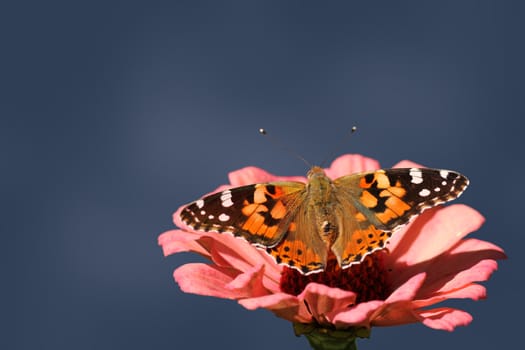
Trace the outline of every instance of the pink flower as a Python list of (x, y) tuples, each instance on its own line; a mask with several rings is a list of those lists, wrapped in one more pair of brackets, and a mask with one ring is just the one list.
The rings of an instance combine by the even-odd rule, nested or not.
[[(486, 288), (477, 283), (488, 279), (497, 268), (496, 260), (505, 258), (503, 250), (494, 244), (474, 238), (467, 238), (468, 234), (478, 229), (484, 222), (482, 215), (472, 208), (461, 203), (427, 210), (411, 223), (393, 235), (387, 250), (374, 253), (361, 263), (344, 270), (329, 265), (326, 272), (304, 276), (294, 270), (277, 265), (265, 251), (258, 249), (241, 239), (225, 234), (195, 232), (185, 226), (179, 218), (180, 208), (174, 214), (174, 222), (180, 229), (168, 231), (160, 235), (158, 241), (166, 255), (189, 251), (197, 253), (210, 260), (209, 264), (191, 262), (175, 269), (174, 278), (184, 292), (237, 300), (241, 305), (250, 310), (265, 308), (279, 316), (295, 323), (312, 323), (325, 327), (340, 329), (380, 326), (388, 326), (419, 322), (431, 328), (451, 331), (457, 326), (470, 324), (472, 317), (468, 312), (445, 306), (431, 307), (447, 299), (460, 298), (481, 299), (486, 297)], [(380, 168), (377, 161), (358, 155), (344, 155), (335, 160), (325, 173), (333, 179), (351, 173)], [(218, 187), (217, 191), (253, 183), (281, 180), (307, 181), (305, 177), (278, 177), (253, 166), (229, 173), (230, 185)], [(419, 165), (403, 160), (395, 167), (413, 167)]]

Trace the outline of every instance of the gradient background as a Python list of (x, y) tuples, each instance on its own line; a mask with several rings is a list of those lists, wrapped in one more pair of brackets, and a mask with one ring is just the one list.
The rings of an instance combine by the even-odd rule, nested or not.
[[(2, 349), (308, 349), (306, 338), (296, 338), (289, 323), (264, 310), (249, 312), (233, 302), (182, 293), (172, 279), (173, 268), (199, 258), (188, 253), (164, 258), (157, 244), (157, 235), (172, 228), (171, 215), (175, 209), (226, 182), (227, 172), (250, 164), (284, 175), (302, 175), (307, 167), (256, 133), (261, 126), (314, 164), (347, 152), (366, 154), (389, 166), (402, 159), (461, 171), (471, 178), (471, 186), (460, 200), (486, 214), (487, 222), (474, 236), (501, 245), (510, 257), (488, 283), (488, 300), (447, 302), (473, 313), (474, 322), (451, 333), (432, 330), (420, 325), (373, 329), (371, 340), (360, 340), (358, 349), (464, 349), (515, 348), (522, 340), (524, 280), (522, 253), (524, 196), (523, 123), (525, 108), (524, 4), (520, 1), (352, 2), (270, 1), (137, 3), (44, 1), (2, 5), (0, 28), (2, 34), (0, 114), (2, 269)], [(359, 132), (343, 142), (352, 124), (359, 126)]]

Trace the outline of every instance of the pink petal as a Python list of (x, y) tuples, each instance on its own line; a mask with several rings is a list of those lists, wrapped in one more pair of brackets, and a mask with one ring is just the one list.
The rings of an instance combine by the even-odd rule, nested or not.
[(299, 322), (308, 323), (312, 321), (312, 318), (304, 304), (299, 302), (299, 299), (295, 296), (284, 293), (277, 293), (254, 298), (241, 299), (237, 302), (249, 310), (253, 310), (259, 308), (264, 308), (270, 310), (279, 317), (280, 317), (293, 322)]
[(465, 326), (469, 324), (472, 320), (472, 316), (468, 313), (464, 311), (451, 308), (437, 308), (435, 309), (418, 311), (420, 317), (422, 317), (422, 323), (431, 328), (449, 331), (453, 331), (456, 326)]
[(303, 292), (296, 297), (285, 293), (278, 293), (258, 298), (253, 298), (240, 300), (239, 303), (248, 309), (265, 308), (270, 310), (280, 317), (293, 321), (306, 322), (311, 322), (314, 318), (318, 323), (327, 324), (332, 323), (334, 318), (340, 312), (348, 309), (349, 305), (354, 305), (356, 296), (355, 293), (315, 283), (309, 283)]
[(235, 268), (240, 271), (248, 271), (257, 266), (265, 265), (264, 283), (267, 288), (273, 291), (279, 291), (280, 278), (282, 266), (276, 264), (274, 260), (264, 251), (253, 246), (241, 238), (237, 238), (227, 234), (214, 234), (213, 238), (210, 242), (209, 249), (211, 255), (211, 259), (220, 266), (230, 266)]
[(198, 234), (189, 233), (181, 230), (170, 230), (160, 235), (158, 239), (158, 244), (162, 246), (163, 252), (165, 256), (181, 252), (195, 252), (209, 258), (210, 257), (209, 252), (205, 249), (198, 243), (198, 239), (202, 236)]
[[(466, 239), (461, 241), (447, 253), (433, 259), (429, 268), (434, 272), (430, 274), (431, 278), (422, 293), (430, 294), (430, 291), (435, 292), (443, 292), (456, 289), (473, 282), (479, 282), (488, 280), (491, 274), (496, 270), (498, 265), (496, 260), (505, 259), (506, 256), (501, 248), (489, 242), (483, 241), (476, 239)], [(448, 271), (445, 275), (444, 271)]]
[(175, 270), (174, 277), (183, 292), (232, 299), (248, 298), (261, 296), (271, 293), (263, 286), (264, 264), (245, 273), (240, 273), (233, 268), (221, 267), (214, 265), (208, 265), (200, 263), (190, 263), (182, 266)]
[(371, 315), (373, 325), (384, 326), (390, 326), (418, 322), (418, 318), (413, 311), (412, 301), (415, 297), (425, 281), (426, 275), (424, 272), (411, 277), (411, 278), (393, 292), (385, 301), (381, 308), (375, 311), (373, 315)]
[(419, 299), (429, 297), (436, 294), (458, 289), (471, 283), (487, 280), (490, 276), (497, 268), (497, 264), (495, 260), (505, 258), (505, 255), (500, 248), (491, 243), (475, 239), (463, 239), (447, 252), (427, 261), (414, 265), (402, 267), (398, 265), (399, 270), (392, 274), (392, 283), (394, 287), (408, 278), (413, 275), (423, 271), (427, 273), (427, 279), (424, 285), (418, 294)]
[(443, 272), (448, 270), (446, 264), (442, 264), (446, 266), (436, 266), (433, 268), (439, 268), (438, 273), (434, 273), (430, 275), (439, 275), (439, 278), (433, 276), (431, 281), (421, 290), (421, 296), (428, 296), (437, 293), (443, 293), (461, 288), (473, 282), (483, 281), (488, 280), (493, 271), (497, 270), (497, 263), (493, 260), (483, 260), (478, 262), (470, 268), (456, 272), (460, 268), (452, 265), (447, 275)]
[(241, 297), (256, 297), (266, 295), (270, 293), (264, 286), (263, 282), (264, 278), (264, 265), (261, 265), (250, 270), (238, 275), (234, 280), (225, 285), (225, 288), (230, 290), (234, 292)]
[(297, 307), (298, 303), (298, 299), (295, 296), (285, 293), (280, 292), (272, 294), (250, 298), (246, 298), (239, 300), (239, 304), (250, 310), (254, 310), (259, 308), (272, 309), (276, 309), (292, 307)]
[(471, 252), (475, 252), (478, 254), (483, 254), (484, 258), (489, 259), (506, 259), (506, 256), (502, 248), (490, 242), (485, 241), (473, 238), (461, 240), (459, 244), (455, 246), (450, 250), (450, 254), (461, 254)]
[[(279, 290), (280, 273), (283, 268), (276, 264), (272, 258), (264, 251), (256, 248), (243, 239), (235, 237), (228, 233), (206, 232), (199, 232), (193, 231), (190, 227), (183, 230), (177, 230), (169, 231), (159, 237), (159, 242), (162, 246), (166, 255), (184, 251), (193, 251), (213, 260), (218, 266), (230, 267), (234, 267), (240, 271), (247, 271), (254, 267), (262, 264), (266, 265), (265, 282), (266, 287), (272, 290)], [(174, 220), (177, 225), (184, 227), (188, 226), (181, 222), (179, 214), (182, 209), (182, 206), (174, 213)]]
[(403, 284), (394, 290), (392, 294), (386, 299), (386, 304), (393, 304), (399, 302), (410, 301), (414, 299), (418, 292), (421, 287), (425, 281), (427, 273), (423, 272), (413, 276), (409, 279)]
[(174, 277), (183, 292), (229, 299), (235, 299), (240, 296), (233, 290), (224, 287), (233, 280), (239, 273), (235, 269), (220, 267), (213, 265), (208, 265), (200, 263), (189, 263), (180, 267), (174, 271)]
[(186, 206), (180, 206), (172, 215), (172, 220), (176, 226), (187, 231), (192, 231), (181, 219), (180, 214), (184, 208)]
[(373, 318), (373, 316), (385, 303), (384, 301), (377, 300), (371, 301), (360, 303), (353, 307), (352, 307), (345, 311), (341, 312), (334, 317), (333, 322), (337, 328), (344, 328), (348, 326), (360, 326), (369, 327)]
[(306, 304), (308, 310), (316, 321), (321, 324), (332, 324), (334, 317), (342, 311), (347, 310), (349, 306), (355, 304), (356, 296), (354, 292), (347, 291), (337, 288), (332, 288), (322, 284), (314, 283), (309, 283), (304, 290), (298, 297), (298, 299)]
[(374, 159), (355, 154), (346, 154), (335, 159), (329, 168), (325, 170), (327, 176), (333, 179), (346, 175), (359, 172), (376, 170), (380, 168), (379, 163)]
[(420, 322), (420, 318), (414, 310), (414, 309), (409, 302), (404, 302), (393, 305), (385, 306), (384, 304), (379, 313), (376, 311), (371, 317), (371, 326), (394, 326), (413, 323)]
[(229, 173), (229, 180), (232, 186), (236, 187), (246, 185), (257, 183), (262, 183), (276, 181), (293, 181), (306, 182), (306, 177), (296, 176), (285, 177), (283, 176), (277, 176), (257, 167), (250, 166)]
[(228, 176), (231, 185), (236, 187), (255, 183), (268, 182), (275, 180), (275, 176), (264, 170), (253, 166), (249, 166), (235, 171), (230, 172)]
[(395, 233), (390, 242), (389, 249), (391, 253), (388, 257), (387, 265), (399, 264), (414, 265), (433, 258), (449, 249), (465, 236), (470, 233), (478, 229), (483, 224), (484, 220), (483, 216), (471, 207), (461, 204), (456, 204), (448, 206), (441, 206), (427, 210), (422, 214), (406, 229), (401, 232)]
[(467, 299), (478, 300), (486, 298), (486, 288), (478, 284), (473, 283), (462, 287), (456, 290), (452, 290), (447, 292), (440, 293), (426, 299), (418, 300), (414, 301), (412, 305), (415, 308), (420, 308), (429, 306), (443, 301), (449, 299)]
[(265, 271), (263, 281), (266, 288), (273, 291), (280, 291), (279, 285), (282, 266), (276, 264), (274, 260), (264, 251), (253, 246), (241, 238), (234, 237), (230, 234), (208, 233), (203, 235), (199, 238), (198, 242), (207, 253), (209, 258), (216, 264), (223, 267), (231, 267), (241, 272), (249, 271), (258, 266), (265, 265)]
[(422, 165), (409, 160), (402, 160), (393, 166), (393, 168), (421, 168), (426, 167)]

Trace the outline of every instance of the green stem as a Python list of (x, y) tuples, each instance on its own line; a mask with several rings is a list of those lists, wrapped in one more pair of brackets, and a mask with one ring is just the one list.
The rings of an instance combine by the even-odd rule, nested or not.
[(326, 328), (316, 324), (308, 324), (294, 323), (293, 325), (296, 336), (305, 335), (311, 346), (315, 350), (357, 350), (356, 342), (356, 338), (368, 338), (370, 334), (370, 330), (364, 327), (356, 328), (352, 328), (341, 330)]

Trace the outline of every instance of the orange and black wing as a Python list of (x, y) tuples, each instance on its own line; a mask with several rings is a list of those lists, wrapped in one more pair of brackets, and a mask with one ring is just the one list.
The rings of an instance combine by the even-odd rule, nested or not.
[(296, 182), (277, 182), (271, 183), (256, 184), (233, 188), (209, 195), (187, 205), (180, 214), (183, 222), (193, 229), (198, 231), (228, 233), (241, 237), (258, 247), (267, 248), (276, 246), (287, 233), (297, 206), (297, 201), (305, 189), (304, 183)]
[(363, 173), (354, 174), (336, 179), (333, 184), (337, 187), (337, 198), (339, 214), (339, 235), (332, 246), (332, 250), (343, 267), (359, 262), (368, 254), (385, 246), (388, 239), (395, 230), (404, 225), (424, 210), (457, 198), (465, 189), (468, 185), (468, 178), (454, 171), (423, 168), (395, 168)]

